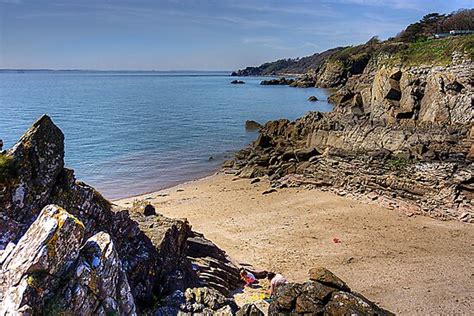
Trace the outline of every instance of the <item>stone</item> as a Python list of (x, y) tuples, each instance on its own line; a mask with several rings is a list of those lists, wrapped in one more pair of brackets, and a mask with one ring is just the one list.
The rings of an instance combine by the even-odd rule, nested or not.
[(143, 214), (146, 216), (151, 216), (156, 215), (156, 211), (154, 206), (150, 204), (147, 204), (144, 208)]
[(260, 84), (263, 85), (290, 85), (294, 83), (296, 81), (293, 79), (287, 79), (283, 77), (279, 79), (262, 80)]
[(310, 159), (312, 157), (316, 155), (319, 155), (319, 153), (316, 148), (312, 147), (314, 148), (304, 148), (296, 150), (294, 153), (298, 161), (306, 161)]
[(222, 165), (223, 168), (232, 168), (234, 165), (234, 161), (232, 160), (225, 160)]
[(246, 304), (243, 306), (237, 311), (236, 316), (263, 316), (267, 315), (254, 304)]
[(5, 283), (0, 294), (0, 315), (13, 315), (21, 312), (28, 313), (38, 313), (42, 311), (45, 305), (45, 301), (53, 296), (60, 284), (60, 280), (64, 277), (79, 255), (79, 250), (84, 233), (84, 225), (76, 218), (58, 206), (50, 205), (44, 208), (3, 262), (0, 268)]
[(324, 309), (324, 313), (330, 315), (341, 315), (339, 316), (348, 315), (376, 315), (380, 316), (389, 315), (395, 315), (392, 313), (384, 310), (380, 308), (365, 298), (359, 295), (354, 293), (342, 292), (338, 291), (333, 293), (330, 300)]
[(250, 183), (250, 184), (254, 184), (260, 182), (261, 181), (260, 178), (255, 178), (251, 180)]
[(269, 307), (269, 315), (277, 315), (280, 313), (291, 313), (296, 305), (296, 300), (301, 293), (302, 288), (302, 284), (293, 283), (289, 283), (278, 286), (275, 295), (274, 299), (271, 303)]
[(307, 282), (303, 284), (301, 290), (301, 294), (297, 297), (296, 301), (295, 310), (298, 314), (311, 314), (313, 315), (322, 313), (324, 310), (324, 303), (327, 299), (335, 290), (334, 288), (331, 288), (316, 282)]
[(271, 189), (264, 190), (262, 193), (262, 195), (265, 195), (270, 194), (276, 192), (277, 192), (277, 190), (273, 188), (269, 188)]
[(317, 267), (309, 270), (309, 279), (316, 282), (344, 291), (350, 291), (350, 288), (346, 285), (344, 281), (343, 281), (332, 273), (332, 272), (322, 267)]
[[(61, 172), (64, 166), (64, 136), (60, 129), (57, 127), (47, 115), (42, 115), (11, 149), (7, 150), (7, 154), (11, 156), (15, 162), (17, 178), (13, 183), (5, 188), (7, 199), (0, 199), (0, 209), (9, 210), (8, 215), (12, 220), (22, 223), (31, 224), (44, 206), (47, 204), (47, 200), (52, 191), (57, 178)], [(23, 227), (20, 233), (23, 233), (27, 227)]]
[(263, 127), (262, 126), (261, 124), (255, 121), (249, 120), (248, 119), (245, 123), (245, 129), (251, 131), (258, 130)]
[(235, 80), (231, 81), (231, 84), (245, 84), (245, 82), (241, 80)]
[(96, 314), (103, 314), (136, 315), (136, 308), (126, 274), (122, 267), (122, 263), (115, 249), (114, 244), (109, 234), (103, 232), (99, 232), (87, 240), (81, 249), (78, 261), (72, 269), (71, 278), (46, 304), (45, 309), (50, 311), (54, 310), (59, 313), (83, 314), (87, 315)]
[(271, 144), (271, 138), (266, 135), (262, 134), (260, 134), (255, 142), (255, 146), (258, 147), (265, 148), (270, 146)]
[(318, 101), (318, 98), (315, 96), (310, 96), (309, 98), (308, 96), (308, 101), (313, 102)]

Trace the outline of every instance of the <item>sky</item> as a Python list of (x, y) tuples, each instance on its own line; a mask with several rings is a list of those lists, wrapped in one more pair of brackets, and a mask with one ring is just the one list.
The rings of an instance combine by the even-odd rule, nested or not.
[(395, 35), (409, 24), (432, 12), (447, 13), (463, 8), (474, 8), (474, 0), (260, 0), (50, 0), (0, 0), (0, 68), (43, 69), (149, 70), (232, 70), (282, 58), (307, 56), (334, 47), (361, 44), (377, 34), (382, 40)]

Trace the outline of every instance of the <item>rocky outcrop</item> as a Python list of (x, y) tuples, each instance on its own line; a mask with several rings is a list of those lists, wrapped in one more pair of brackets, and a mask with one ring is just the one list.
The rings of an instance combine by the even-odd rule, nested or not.
[(251, 120), (247, 120), (245, 123), (245, 129), (249, 131), (258, 130), (263, 127), (262, 126), (260, 123), (259, 123), (255, 121)]
[(0, 315), (33, 314), (40, 314), (45, 311), (52, 314), (67, 313), (99, 314), (103, 315), (113, 313), (135, 315), (135, 305), (122, 264), (115, 250), (114, 245), (108, 234), (101, 232), (88, 239), (83, 246), (84, 225), (76, 218), (58, 206), (50, 205), (45, 207), (17, 244), (3, 253), (0, 265), (2, 287), (0, 291)]
[(188, 258), (192, 263), (194, 269), (198, 272), (199, 286), (206, 287), (214, 289), (227, 296), (235, 289), (239, 288), (242, 284), (240, 277), (239, 271), (241, 267), (230, 258), (224, 251), (219, 248), (211, 241), (205, 238), (203, 234), (193, 232), (187, 241), (188, 246), (187, 251)]
[(0, 298), (2, 302), (0, 309), (0, 315), (37, 312), (43, 309), (45, 300), (52, 296), (60, 284), (60, 280), (74, 263), (78, 256), (84, 232), (84, 227), (82, 223), (59, 207), (49, 206), (43, 209), (38, 218), (30, 227), (15, 247), (10, 247), (2, 254), (1, 265), (1, 291)]
[(292, 83), (296, 81), (293, 79), (287, 79), (283, 77), (279, 79), (273, 79), (265, 80), (261, 81), (260, 85), (289, 85), (294, 84)]
[(7, 155), (14, 158), (16, 169), (15, 176), (1, 183), (1, 210), (0, 214), (2, 235), (0, 249), (5, 249), (8, 243), (16, 243), (36, 218), (43, 207), (49, 204), (55, 204), (65, 209), (84, 224), (83, 234), (87, 239), (100, 232), (108, 233), (114, 242), (114, 246), (120, 258), (135, 300), (141, 309), (150, 308), (158, 298), (179, 289), (183, 290), (198, 281), (186, 255), (186, 240), (191, 231), (187, 221), (172, 220), (159, 216), (145, 216), (137, 210), (122, 210), (116, 208), (91, 187), (75, 179), (73, 171), (63, 167), (64, 163), (63, 135), (47, 116), (43, 116), (35, 123), (12, 149), (7, 151)]
[(245, 82), (241, 80), (234, 80), (229, 83), (233, 84), (245, 84)]
[(391, 208), (398, 208), (410, 213), (422, 214), (445, 219), (458, 219), (469, 222), (474, 222), (473, 199), (473, 164), (474, 140), (473, 136), (474, 92), (472, 76), (474, 63), (464, 59), (445, 67), (390, 67), (369, 62), (360, 74), (351, 76), (344, 85), (328, 98), (336, 105), (332, 113), (311, 112), (296, 121), (280, 120), (267, 123), (261, 130), (258, 139), (248, 148), (239, 152), (233, 164), (228, 164), (240, 177), (249, 178), (268, 176), (274, 187), (302, 185), (332, 190), (338, 193), (369, 201), (375, 200)]
[(352, 291), (343, 281), (326, 269), (322, 268), (315, 268), (310, 270), (310, 280), (303, 283), (289, 283), (278, 286), (269, 306), (265, 304), (254, 303), (243, 306), (237, 315), (248, 316), (273, 315), (393, 315), (392, 313), (381, 308), (361, 295)]
[(45, 310), (52, 310), (75, 314), (84, 314), (89, 315), (93, 314), (106, 315), (110, 314), (131, 315), (136, 315), (136, 308), (133, 296), (128, 282), (127, 277), (110, 235), (104, 232), (100, 232), (88, 239), (81, 248), (79, 253), (79, 257), (71, 270), (70, 277), (55, 294), (55, 295), (46, 302)]
[(394, 315), (381, 309), (364, 297), (356, 293), (347, 292), (333, 287), (326, 286), (318, 282), (310, 281), (302, 284), (286, 284), (278, 287), (274, 301), (270, 304), (269, 311), (269, 315), (291, 314), (304, 315), (306, 314), (315, 315)]

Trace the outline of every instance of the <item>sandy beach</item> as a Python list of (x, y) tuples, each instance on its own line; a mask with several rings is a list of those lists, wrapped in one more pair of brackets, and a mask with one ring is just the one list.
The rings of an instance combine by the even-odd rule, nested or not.
[(175, 218), (187, 218), (194, 230), (202, 232), (237, 261), (249, 263), (257, 267), (283, 273), (289, 280), (299, 282), (307, 280), (307, 270), (315, 266), (325, 266), (347, 282), (351, 288), (384, 307), (398, 314), (467, 314), (472, 312), (474, 297), (474, 231), (471, 224), (452, 221), (441, 221), (421, 216), (408, 215), (373, 204), (365, 204), (327, 192), (297, 188), (285, 188), (269, 194), (261, 194), (270, 186), (266, 180), (251, 184), (249, 179), (237, 179), (230, 175), (218, 174), (212, 176), (141, 196), (114, 201), (117, 205), (130, 206), (137, 200), (144, 200), (154, 205), (159, 213)]

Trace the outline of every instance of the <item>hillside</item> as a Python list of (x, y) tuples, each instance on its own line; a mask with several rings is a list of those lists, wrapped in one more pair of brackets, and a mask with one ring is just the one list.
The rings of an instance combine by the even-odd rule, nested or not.
[(454, 49), (466, 51), (472, 58), (474, 54), (474, 35), (449, 37), (442, 39), (433, 38), (435, 34), (448, 33), (452, 30), (474, 30), (474, 8), (455, 12), (448, 15), (441, 15), (436, 13), (428, 14), (419, 21), (410, 25), (396, 36), (385, 41), (379, 41), (377, 37), (373, 37), (367, 43), (355, 46), (339, 47), (305, 57), (293, 59), (283, 59), (266, 63), (256, 67), (248, 67), (232, 73), (233, 76), (252, 76), (271, 75), (304, 74), (318, 72), (327, 63), (339, 63), (345, 71), (347, 75), (360, 73), (371, 58), (386, 57), (392, 62), (396, 61), (400, 63), (425, 63), (437, 65), (446, 65)]

